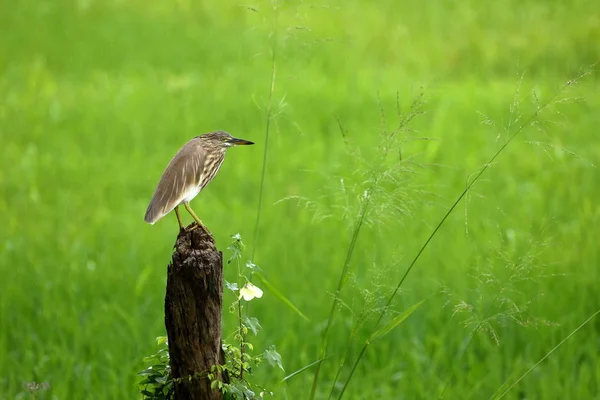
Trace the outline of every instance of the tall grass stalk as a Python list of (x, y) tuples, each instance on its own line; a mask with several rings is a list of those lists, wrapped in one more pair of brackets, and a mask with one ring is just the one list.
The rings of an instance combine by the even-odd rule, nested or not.
[[(351, 347), (352, 341), (359, 330), (360, 324), (358, 321), (354, 326), (348, 338), (346, 346), (343, 354), (339, 362), (338, 368), (335, 376), (332, 382), (331, 389), (327, 399), (331, 399), (335, 390), (336, 384), (338, 380), (340, 374), (348, 356)], [(362, 312), (358, 319), (360, 321), (364, 316), (368, 312), (366, 307)]]
[(580, 330), (595, 318), (600, 312), (600, 308), (588, 318), (581, 324), (570, 333), (531, 367), (522, 375), (506, 389), (502, 389), (506, 386), (506, 382), (489, 398), (495, 400), (499, 400), (502, 398), (522, 380), (532, 372), (536, 368), (573, 336)]
[(268, 154), (268, 147), (273, 109), (273, 95), (275, 90), (276, 74), (278, 39), (278, 0), (273, 0), (273, 29), (271, 35), (271, 73), (269, 87), (269, 93), (267, 109), (267, 115), (264, 140), (264, 148), (260, 183), (257, 210), (253, 236), (254, 241), (251, 259), (253, 262), (258, 244), (260, 220), (262, 209), (264, 190), (265, 178)]
[[(409, 112), (403, 117), (400, 109), (399, 100), (397, 99), (398, 116), (401, 118), (397, 128), (388, 133), (383, 125), (381, 130), (382, 140), (379, 150), (380, 157), (378, 158), (378, 162), (368, 177), (369, 184), (364, 192), (361, 200), (359, 212), (353, 224), (351, 239), (341, 271), (333, 298), (322, 340), (319, 359), (325, 359), (327, 356), (328, 340), (328, 333), (333, 321), (340, 294), (347, 280), (349, 274), (352, 258), (359, 235), (364, 225), (368, 213), (372, 204), (372, 198), (375, 190), (386, 173), (385, 163), (391, 150), (393, 149), (396, 138), (416, 116), (420, 114), (420, 107), (423, 94), (422, 92), (412, 104)], [(315, 398), (322, 363), (319, 363), (316, 368), (312, 384), (310, 396), (311, 400)], [(382, 125), (385, 121), (383, 108), (380, 103), (380, 108), (382, 120)], [(342, 135), (344, 135), (343, 128)]]
[[(339, 296), (348, 275), (350, 263), (360, 231), (363, 225), (364, 221), (370, 202), (368, 196), (362, 205), (358, 220), (354, 227), (350, 244), (348, 248), (346, 256), (334, 296), (328, 318), (325, 330), (324, 331), (319, 359), (325, 359), (327, 352), (327, 336), (333, 319)], [(316, 369), (311, 389), (310, 400), (314, 399), (318, 382), (319, 375), (322, 363), (319, 363)]]
[[(479, 179), (504, 151), (513, 140), (527, 127), (533, 123), (544, 110), (550, 106), (563, 91), (577, 83), (581, 79), (592, 71), (588, 69), (576, 78), (569, 81), (563, 85), (551, 96), (549, 100), (537, 107), (536, 111), (529, 116), (508, 138), (466, 186), (453, 203), (432, 231), (418, 251), (400, 280), (379, 316), (375, 325), (376, 329), (387, 314), (391, 304), (399, 290), (427, 247), (456, 208), (461, 201), (467, 194)], [(348, 377), (343, 386), (339, 399), (341, 399), (347, 388), (361, 359), (370, 343), (370, 340), (366, 340), (352, 368)], [(510, 127), (513, 123), (512, 118), (511, 118)]]

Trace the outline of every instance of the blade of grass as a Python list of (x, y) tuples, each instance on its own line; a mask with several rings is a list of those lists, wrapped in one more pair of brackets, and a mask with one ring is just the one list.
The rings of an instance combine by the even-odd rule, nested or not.
[(307, 317), (288, 299), (277, 289), (269, 282), (265, 279), (263, 275), (258, 272), (254, 272), (253, 275), (257, 277), (268, 291), (272, 293), (281, 301), (285, 304), (306, 321), (309, 321), (308, 317)]
[(383, 326), (383, 327), (372, 333), (368, 341), (371, 342), (381, 338), (386, 335), (390, 332), (396, 327), (407, 319), (417, 309), (422, 305), (425, 300), (421, 300), (421, 301), (413, 305), (398, 315), (394, 318), (387, 324)]
[(308, 369), (317, 364), (322, 362), (324, 360), (320, 359), (309, 364), (290, 374), (283, 378), (281, 382), (284, 382), (294, 377)]
[[(502, 398), (511, 390), (522, 380), (526, 377), (536, 368), (558, 349), (567, 341), (573, 336), (580, 330), (590, 322), (600, 313), (600, 308), (588, 318), (581, 324), (570, 333), (554, 347), (547, 353), (536, 363), (531, 367), (522, 375), (505, 390), (501, 389), (506, 385), (506, 383), (501, 386), (490, 398), (491, 399), (498, 400)], [(499, 396), (497, 392), (501, 392)]]

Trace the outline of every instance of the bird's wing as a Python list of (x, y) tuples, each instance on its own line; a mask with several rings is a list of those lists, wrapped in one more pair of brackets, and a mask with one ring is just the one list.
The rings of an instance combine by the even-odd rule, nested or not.
[(145, 221), (152, 224), (174, 209), (178, 205), (184, 200), (190, 189), (195, 187), (199, 182), (205, 160), (205, 152), (201, 149), (201, 144), (196, 137), (185, 144), (177, 153), (170, 162), (163, 173), (145, 215)]

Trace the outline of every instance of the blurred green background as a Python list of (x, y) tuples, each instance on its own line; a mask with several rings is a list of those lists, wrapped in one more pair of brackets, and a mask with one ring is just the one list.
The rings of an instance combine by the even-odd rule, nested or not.
[[(192, 204), (225, 253), (231, 235), (239, 232), (264, 275), (311, 319), (305, 322), (269, 292), (249, 307), (264, 329), (254, 341), (257, 352), (274, 343), (288, 374), (318, 359), (322, 335), (370, 168), (402, 166), (395, 182), (383, 185), (359, 237), (342, 303), (329, 335), (329, 358), (323, 363), (317, 398), (327, 398), (340, 358), (349, 343), (349, 360), (342, 370), (342, 379), (374, 325), (370, 309), (381, 305), (429, 234), (471, 178), (539, 106), (551, 102), (499, 156), (443, 226), (408, 277), (393, 307), (399, 312), (420, 300), (428, 299), (404, 324), (370, 346), (344, 397), (360, 399), (438, 398), (443, 389), (450, 399), (489, 398), (504, 382), (516, 379), (600, 307), (598, 271), (600, 224), (598, 74), (595, 69), (557, 94), (557, 90), (600, 59), (600, 3), (593, 0), (450, 1), (358, 0), (218, 2), (184, 0), (172, 1), (19, 0), (0, 4), (0, 399), (31, 398), (27, 383), (47, 383), (50, 387), (35, 394), (44, 399), (139, 399), (136, 373), (143, 368), (142, 358), (156, 351), (155, 337), (164, 334), (163, 309), (166, 272), (178, 228), (173, 215), (150, 227), (142, 219), (161, 172), (177, 149), (193, 136), (220, 128), (258, 144), (231, 150), (218, 176)], [(600, 390), (600, 320), (594, 319), (507, 394), (509, 399), (596, 399)], [(308, 370), (282, 385), (283, 372), (260, 367), (253, 380), (275, 391), (276, 398), (307, 399), (314, 370)], [(392, 131), (398, 122), (397, 104), (403, 112), (422, 110), (401, 133), (400, 140), (385, 163), (380, 160), (381, 131)], [(269, 104), (272, 108), (263, 204), (258, 238), (254, 234)], [(235, 320), (226, 314), (224, 333), (233, 333)], [(353, 324), (366, 318), (368, 322), (349, 340)], [(274, 51), (276, 72), (271, 104), (269, 100)], [(234, 269), (226, 266), (227, 279), (235, 279)]]

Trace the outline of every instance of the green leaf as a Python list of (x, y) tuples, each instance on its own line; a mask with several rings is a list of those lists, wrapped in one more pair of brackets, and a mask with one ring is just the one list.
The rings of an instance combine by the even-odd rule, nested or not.
[(230, 257), (228, 258), (227, 263), (230, 264), (233, 260), (241, 258), (242, 252), (245, 246), (244, 245), (241, 239), (241, 237), (239, 233), (232, 236), (233, 242), (226, 248), (232, 253)]
[(154, 364), (156, 365), (152, 365), (151, 367), (155, 372), (158, 375), (162, 374), (164, 371), (166, 367), (166, 365), (162, 364)]
[(262, 328), (257, 318), (253, 317), (244, 316), (243, 320), (243, 324), (249, 328), (256, 336), (258, 333)]
[(243, 398), (244, 394), (245, 388), (240, 388), (240, 383), (236, 382), (235, 382), (227, 386), (230, 393), (234, 395), (235, 398)]
[(157, 345), (167, 344), (167, 340), (168, 340), (167, 336), (160, 336), (156, 338)]
[(273, 344), (272, 346), (271, 346), (264, 352), (265, 358), (271, 366), (276, 366), (280, 368), (281, 370), (285, 372), (285, 371), (282, 365), (282, 360), (281, 356), (276, 350), (275, 346)]
[(384, 336), (394, 329), (394, 328), (400, 324), (412, 314), (425, 300), (423, 300), (413, 305), (395, 317), (387, 324), (373, 333), (370, 337), (369, 341), (373, 341), (380, 338)]
[(290, 374), (283, 378), (281, 382), (284, 382), (303, 372), (308, 369), (315, 365), (316, 365), (323, 361), (323, 359), (319, 359), (309, 364)]
[(156, 370), (151, 367), (148, 368), (143, 370), (138, 373), (137, 375), (140, 376), (159, 375), (159, 374)]
[(310, 320), (294, 305), (280, 292), (272, 285), (258, 272), (254, 272), (253, 275), (257, 276), (266, 289), (276, 296), (277, 298), (289, 307), (301, 317), (308, 322)]

